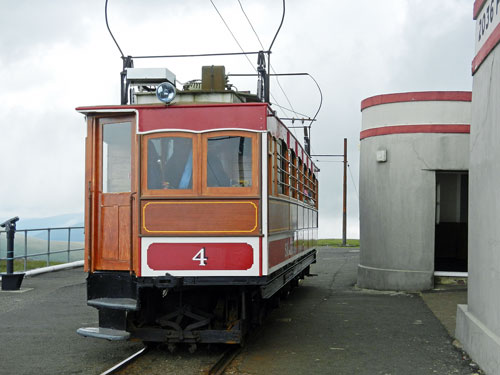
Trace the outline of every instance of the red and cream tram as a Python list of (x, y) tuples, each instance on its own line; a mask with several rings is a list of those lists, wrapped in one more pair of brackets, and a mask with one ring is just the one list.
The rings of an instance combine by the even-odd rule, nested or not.
[(255, 97), (224, 89), (215, 90), (186, 89), (178, 93), (174, 103), (81, 107), (76, 109), (87, 117), (86, 153), (86, 219), (85, 268), (87, 275), (88, 304), (98, 309), (99, 327), (79, 328), (80, 335), (116, 340), (135, 338), (150, 342), (211, 342), (240, 343), (250, 324), (261, 320), (265, 306), (308, 274), (310, 264), (315, 262), (318, 215), (317, 168), (294, 136), (275, 115), (267, 103), (258, 102)]

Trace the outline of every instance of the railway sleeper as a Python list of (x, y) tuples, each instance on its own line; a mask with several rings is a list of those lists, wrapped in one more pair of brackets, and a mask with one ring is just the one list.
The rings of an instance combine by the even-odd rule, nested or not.
[(156, 327), (146, 327), (136, 328), (131, 331), (131, 338), (138, 339), (147, 342), (154, 342), (171, 344), (178, 343), (196, 344), (199, 343), (232, 344), (241, 344), (244, 333), (241, 322), (239, 322), (228, 330), (215, 330), (211, 329), (191, 330), (179, 330)]

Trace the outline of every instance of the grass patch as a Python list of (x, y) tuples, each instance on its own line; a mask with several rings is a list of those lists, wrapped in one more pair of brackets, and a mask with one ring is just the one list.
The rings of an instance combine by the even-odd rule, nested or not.
[[(47, 266), (47, 262), (43, 260), (28, 260), (27, 263), (27, 270), (35, 269), (45, 267)], [(14, 260), (14, 272), (20, 272), (24, 271), (24, 261), (22, 260)], [(5, 274), (6, 270), (6, 261), (0, 261), (0, 272)], [(62, 262), (56, 262), (52, 261), (48, 264), (51, 266), (55, 265), (62, 264)]]
[[(317, 241), (317, 245), (320, 246), (341, 247), (342, 245), (342, 239), (320, 239)], [(358, 239), (347, 239), (346, 241), (346, 245), (352, 247), (359, 247), (360, 245), (360, 240)]]

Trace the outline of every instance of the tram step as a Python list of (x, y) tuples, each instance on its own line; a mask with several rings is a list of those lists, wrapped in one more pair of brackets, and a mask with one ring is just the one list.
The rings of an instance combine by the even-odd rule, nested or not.
[(112, 341), (124, 341), (130, 339), (130, 333), (126, 331), (108, 328), (92, 327), (87, 327), (83, 328), (78, 328), (77, 333), (85, 337), (90, 337), (104, 339)]
[(139, 308), (137, 300), (129, 298), (100, 298), (96, 299), (92, 299), (87, 301), (87, 305), (97, 308), (106, 308), (111, 309), (122, 310), (137, 311)]

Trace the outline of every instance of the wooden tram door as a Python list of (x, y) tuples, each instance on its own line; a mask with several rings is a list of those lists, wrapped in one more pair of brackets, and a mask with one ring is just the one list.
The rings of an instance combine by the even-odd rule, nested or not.
[(135, 163), (135, 120), (130, 117), (99, 119), (96, 150), (100, 156), (96, 158), (97, 164), (96, 168), (98, 185), (96, 200), (98, 212), (95, 229), (97, 233), (94, 256), (94, 270), (129, 270), (131, 266), (131, 246), (133, 246), (132, 223), (133, 207), (132, 203), (136, 178)]

